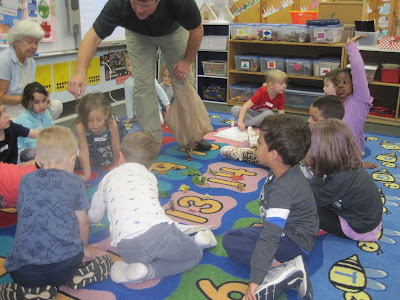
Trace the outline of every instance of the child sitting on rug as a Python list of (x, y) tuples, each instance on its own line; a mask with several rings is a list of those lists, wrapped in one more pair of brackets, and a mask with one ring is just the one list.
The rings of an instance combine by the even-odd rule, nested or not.
[(311, 126), (312, 138), (311, 147), (304, 161), (305, 165), (313, 172), (314, 176), (310, 183), (317, 204), (320, 221), (320, 228), (337, 236), (360, 241), (377, 241), (377, 235), (382, 228), (382, 202), (380, 193), (373, 179), (362, 167), (361, 153), (354, 136), (346, 124), (339, 120), (333, 119), (328, 119), (316, 123)]
[[(267, 116), (260, 125), (260, 135), (257, 155), (260, 163), (270, 168), (271, 172), (266, 181), (261, 192), (259, 201), (260, 213), (263, 222), (261, 227), (252, 227), (232, 229), (223, 236), (222, 243), (229, 257), (238, 262), (250, 267), (250, 283), (243, 299), (277, 299), (282, 292), (287, 289), (297, 289), (302, 299), (312, 299), (312, 288), (303, 261), (312, 251), (317, 238), (319, 221), (316, 206), (312, 191), (299, 166), (299, 162), (304, 158), (309, 148), (311, 140), (310, 128), (300, 119), (286, 115)], [(284, 264), (271, 268), (274, 258)]]
[[(372, 106), (373, 98), (371, 97), (367, 79), (365, 73), (365, 68), (362, 56), (356, 45), (356, 41), (366, 36), (364, 35), (357, 35), (352, 38), (347, 38), (346, 48), (349, 58), (351, 69), (347, 68), (340, 70), (336, 78), (336, 93), (344, 105), (345, 109), (345, 114), (343, 118), (343, 122), (348, 125), (355, 136), (362, 154), (364, 154), (365, 139), (364, 132), (364, 126), (370, 110)], [(375, 169), (380, 167), (372, 162), (365, 162), (364, 160), (363, 165), (364, 168)]]
[(238, 126), (241, 131), (245, 130), (246, 126), (253, 126), (258, 127), (265, 117), (273, 114), (272, 108), (278, 108), (278, 114), (284, 114), (284, 92), (286, 88), (288, 79), (287, 74), (279, 70), (270, 70), (266, 76), (266, 81), (246, 103), (242, 106), (233, 106), (231, 110), (232, 115), (238, 118)]
[(18, 200), (18, 192), (20, 181), (23, 176), (36, 170), (37, 170), (36, 165), (17, 165), (0, 162), (0, 208), (16, 208)]
[(83, 173), (82, 177), (86, 180), (89, 180), (91, 176), (91, 164), (95, 166), (100, 166), (109, 168), (110, 170), (118, 166), (120, 141), (124, 135), (122, 131), (126, 130), (122, 124), (118, 124), (111, 111), (111, 104), (103, 93), (91, 93), (82, 97), (78, 104), (76, 109), (77, 113), (77, 118), (75, 121), (76, 130), (79, 141), (79, 160)]
[[(327, 96), (322, 96), (314, 100), (309, 109), (309, 116), (308, 123), (312, 124), (320, 120), (331, 118), (343, 119), (344, 113), (344, 107), (342, 103), (338, 97), (331, 95), (325, 95)], [(258, 162), (256, 151), (250, 148), (245, 148), (230, 146), (223, 146), (220, 151), (222, 156), (233, 159), (237, 159), (255, 164), (260, 165), (259, 160)]]
[[(95, 245), (88, 245), (89, 227), (87, 212), (89, 205), (83, 180), (79, 175), (72, 174), (77, 154), (77, 144), (74, 136), (70, 129), (58, 125), (40, 130), (37, 141), (36, 154), (36, 162), (42, 168), (24, 176), (21, 180), (18, 205), (18, 221), (13, 246), (5, 261), (4, 266), (11, 276), (15, 283), (7, 283), (0, 286), (1, 299), (36, 299), (39, 294), (46, 293), (46, 299), (54, 299), (57, 293), (57, 287), (64, 285), (76, 289), (107, 278), (112, 262), (106, 252)], [(82, 259), (84, 255), (95, 260), (82, 263)]]
[[(26, 85), (23, 92), (21, 103), (25, 109), (17, 118), (15, 122), (30, 129), (40, 130), (47, 127), (53, 126), (54, 122), (47, 108), (50, 106), (50, 100), (48, 96), (48, 93), (44, 86), (37, 82), (33, 82)], [(18, 139), (18, 147), (19, 151), (25, 150), (25, 154), (20, 156), (21, 163), (35, 158), (36, 139), (20, 137)]]
[(323, 80), (324, 85), (323, 90), (325, 95), (331, 95), (336, 96), (336, 78), (340, 71), (340, 69), (335, 69), (328, 72), (324, 75)]
[[(126, 109), (128, 118), (125, 121), (125, 123), (131, 123), (134, 121), (134, 117), (136, 117), (136, 113), (134, 111), (133, 88), (134, 88), (134, 78), (132, 72), (133, 68), (131, 64), (130, 59), (127, 53), (124, 58), (124, 64), (126, 69), (132, 76), (125, 80), (124, 84), (125, 98)], [(158, 103), (161, 126), (164, 124), (164, 119), (162, 113), (162, 105), (165, 109), (166, 112), (169, 109), (171, 102), (163, 87), (158, 83), (157, 79), (153, 79), (155, 80), (155, 87), (157, 96), (161, 103), (162, 104)], [(172, 85), (171, 88), (172, 90)]]
[(1, 101), (0, 102), (0, 162), (16, 164), (18, 163), (19, 157), (17, 139), (19, 137), (23, 137), (36, 138), (38, 133), (37, 130), (30, 129), (18, 124), (17, 124), (10, 120)]
[(214, 247), (218, 244), (211, 230), (200, 231), (192, 238), (178, 229), (174, 223), (166, 214), (159, 201), (158, 194), (157, 179), (150, 171), (154, 162), (160, 153), (158, 144), (152, 135), (146, 132), (132, 132), (125, 137), (121, 144), (120, 161), (120, 166), (110, 172), (102, 179), (92, 200), (91, 207), (88, 212), (90, 223), (97, 223), (102, 219), (106, 210), (110, 221), (111, 245), (117, 248), (122, 259), (114, 264), (111, 271), (111, 279), (117, 283), (138, 282), (154, 278), (159, 279), (186, 271), (196, 266), (202, 258), (204, 248)]

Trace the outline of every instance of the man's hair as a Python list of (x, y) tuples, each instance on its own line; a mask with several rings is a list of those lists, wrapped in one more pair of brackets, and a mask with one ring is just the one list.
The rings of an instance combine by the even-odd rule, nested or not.
[(152, 134), (148, 132), (131, 132), (124, 138), (120, 146), (120, 150), (124, 157), (127, 162), (137, 163), (143, 165), (147, 168), (150, 168), (159, 155), (160, 148), (158, 144)]
[(94, 110), (102, 110), (106, 117), (106, 127), (108, 128), (112, 121), (111, 105), (106, 96), (103, 93), (97, 92), (95, 93), (90, 93), (82, 97), (77, 106), (76, 107), (77, 118), (74, 122), (75, 124), (80, 123), (87, 129), (88, 121), (88, 117), (90, 113)]
[(337, 77), (337, 76), (340, 72), (340, 69), (334, 69), (328, 72), (324, 75), (323, 79), (325, 82), (325, 79), (328, 80), (334, 84), (335, 84)]
[(32, 102), (34, 98), (33, 94), (36, 92), (45, 95), (47, 98), (47, 92), (44, 86), (38, 82), (33, 82), (26, 85), (23, 91), (21, 103), (24, 108), (31, 110), (33, 110), (33, 106)]
[(337, 96), (330, 95), (326, 95), (318, 98), (313, 101), (312, 106), (318, 108), (320, 111), (322, 116), (326, 119), (332, 118), (339, 119), (339, 120), (343, 119), (345, 111), (343, 103), (340, 100)]
[(282, 71), (276, 69), (274, 70), (268, 71), (265, 77), (265, 81), (267, 84), (270, 83), (276, 83), (274, 82), (282, 81), (286, 82), (288, 81), (288, 77), (287, 74)]
[(353, 133), (347, 125), (340, 120), (336, 119), (325, 119), (317, 122), (311, 125), (312, 140), (310, 149), (305, 159), (305, 165), (313, 172), (315, 177), (320, 177), (352, 168), (353, 169), (360, 169), (362, 165), (361, 152)]
[(301, 119), (284, 114), (265, 117), (260, 126), (260, 130), (263, 131), (264, 140), (268, 147), (269, 151), (276, 150), (281, 157), (284, 164), (292, 166), (298, 164), (305, 156), (310, 146), (311, 140), (311, 135), (309, 127)]
[(24, 20), (15, 24), (8, 32), (6, 37), (6, 41), (11, 45), (14, 46), (15, 41), (20, 41), (24, 38), (27, 37), (31, 37), (36, 38), (40, 40), (44, 37), (45, 33), (44, 31), (39, 24), (33, 21), (29, 20)]
[(36, 153), (37, 161), (41, 164), (49, 164), (54, 163), (58, 164), (64, 162), (72, 156), (77, 153), (78, 146), (75, 138), (72, 132), (69, 128), (57, 125), (42, 129), (39, 133), (37, 138), (36, 149)]

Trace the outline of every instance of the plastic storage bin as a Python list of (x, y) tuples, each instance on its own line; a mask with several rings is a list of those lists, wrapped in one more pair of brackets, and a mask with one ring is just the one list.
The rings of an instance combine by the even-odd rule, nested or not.
[(279, 28), (279, 31), (278, 36), (280, 41), (293, 42), (308, 42), (310, 39), (310, 32), (308, 26), (304, 25), (297, 25), (293, 24), (293, 25), (282, 24)]
[(335, 43), (339, 43), (341, 40), (344, 29), (344, 25), (342, 24), (338, 24), (340, 25), (317, 26), (311, 26), (309, 27), (311, 32), (311, 43), (327, 43), (331, 44)]
[(211, 60), (207, 61), (202, 61), (203, 71), (204, 75), (221, 76), (226, 76), (227, 74), (227, 62), (225, 61)]
[(248, 28), (247, 24), (243, 23), (232, 23), (234, 24), (230, 24), (230, 29), (231, 39), (246, 40), (250, 39), (248, 37), (247, 28)]
[(199, 51), (200, 50), (227, 50), (227, 45), (228, 37), (226, 36), (204, 36), (200, 45)]
[(313, 20), (317, 19), (317, 16), (318, 12), (316, 11), (290, 11), (292, 19), (292, 23), (295, 24), (306, 24), (306, 21), (309, 20)]
[(250, 99), (252, 90), (250, 93), (249, 91), (249, 87), (243, 84), (239, 83), (239, 84), (230, 85), (229, 87), (230, 95), (230, 100), (232, 101), (245, 102)]
[(271, 70), (277, 69), (283, 71), (284, 73), (286, 65), (285, 62), (285, 58), (279, 57), (259, 57), (260, 62), (260, 66), (261, 72), (265, 73)]
[[(377, 64), (365, 64), (365, 68), (367, 81), (368, 83), (372, 83), (374, 80), (375, 75), (376, 71), (379, 67)], [(346, 68), (351, 68), (351, 65), (347, 63)]]
[(255, 24), (255, 28), (257, 32), (257, 40), (272, 41), (277, 41), (279, 40), (278, 36), (279, 32), (280, 24), (270, 24), (266, 23), (266, 24), (261, 23), (259, 24)]
[(310, 59), (292, 58), (288, 58), (284, 61), (286, 61), (286, 67), (287, 73), (288, 75), (307, 76), (311, 76), (312, 74), (312, 60)]
[(260, 64), (258, 56), (250, 55), (235, 55), (235, 60), (236, 70), (241, 71), (257, 72), (260, 71)]
[(360, 35), (364, 34), (366, 37), (358, 40), (357, 43), (360, 46), (369, 46), (374, 47), (378, 44), (377, 43), (378, 32), (369, 32), (355, 31), (355, 35)]
[(304, 109), (308, 109), (315, 99), (321, 96), (324, 96), (324, 93), (322, 92), (322, 88), (315, 88), (299, 86), (290, 86), (284, 91), (285, 99), (285, 107), (297, 108)]
[(226, 87), (221, 86), (212, 84), (210, 86), (206, 87), (202, 87), (202, 99), (207, 100), (222, 102), (226, 102)]
[(339, 68), (340, 64), (340, 59), (325, 59), (319, 58), (321, 59), (317, 59), (313, 60), (313, 71), (314, 77), (323, 77), (325, 74), (334, 69)]
[(382, 64), (381, 73), (381, 80), (382, 82), (391, 83), (397, 83), (399, 82), (400, 74), (400, 65), (396, 64)]

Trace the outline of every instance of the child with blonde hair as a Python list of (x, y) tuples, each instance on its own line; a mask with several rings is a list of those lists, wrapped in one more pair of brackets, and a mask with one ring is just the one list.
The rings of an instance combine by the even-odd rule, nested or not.
[(253, 126), (258, 127), (266, 116), (273, 115), (273, 108), (278, 108), (278, 114), (284, 114), (284, 92), (286, 88), (288, 79), (287, 74), (279, 70), (270, 70), (266, 76), (266, 81), (246, 103), (242, 106), (233, 106), (231, 110), (232, 115), (238, 118), (238, 126), (240, 130), (244, 131), (247, 126)]
[(331, 95), (336, 96), (336, 80), (337, 76), (340, 72), (340, 69), (335, 69), (328, 72), (324, 75), (323, 80), (324, 85), (323, 90), (325, 95)]
[[(58, 126), (53, 126), (40, 131), (37, 141), (37, 148), (36, 161), (40, 169), (26, 175), (21, 179), (18, 204), (18, 221), (13, 246), (5, 261), (4, 266), (16, 283), (7, 283), (0, 286), (0, 293), (1, 299), (35, 299), (40, 294), (46, 295), (46, 299), (54, 299), (57, 294), (57, 288), (63, 284), (75, 289), (81, 288), (93, 282), (100, 281), (108, 277), (112, 263), (106, 252), (95, 245), (88, 245), (89, 229), (88, 215), (86, 211), (89, 207), (86, 191), (82, 178), (72, 173), (77, 155), (77, 144), (73, 134), (69, 128)], [(84, 255), (95, 260), (82, 263), (82, 259)]]
[(159, 279), (186, 271), (196, 266), (202, 258), (204, 248), (214, 247), (217, 243), (214, 235), (210, 230), (200, 231), (192, 238), (180, 230), (175, 222), (167, 216), (159, 201), (158, 194), (157, 179), (150, 171), (159, 153), (159, 146), (155, 139), (149, 132), (132, 132), (125, 137), (121, 144), (120, 161), (120, 166), (108, 173), (102, 180), (92, 200), (91, 206), (88, 212), (90, 223), (97, 223), (102, 219), (106, 210), (110, 221), (111, 245), (117, 248), (122, 259), (114, 264), (111, 271), (111, 278), (115, 283), (137, 282), (154, 278)]
[(314, 174), (310, 183), (318, 208), (321, 229), (338, 236), (359, 241), (377, 241), (377, 235), (382, 228), (382, 202), (380, 193), (373, 179), (362, 167), (361, 152), (353, 134), (345, 123), (336, 119), (328, 119), (317, 122), (311, 126), (312, 139), (310, 149), (304, 161), (305, 166)]
[(78, 104), (76, 109), (77, 113), (77, 118), (75, 121), (76, 130), (79, 141), (79, 159), (83, 174), (83, 179), (88, 180), (91, 176), (91, 165), (106, 167), (112, 169), (118, 166), (120, 141), (120, 135), (118, 125), (111, 112), (111, 105), (107, 98), (101, 93), (91, 93), (82, 97)]

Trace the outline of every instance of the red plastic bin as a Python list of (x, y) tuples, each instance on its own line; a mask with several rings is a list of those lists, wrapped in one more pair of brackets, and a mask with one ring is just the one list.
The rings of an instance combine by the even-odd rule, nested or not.
[(381, 71), (381, 82), (392, 83), (398, 83), (400, 78), (400, 70), (398, 69), (386, 69), (382, 68)]
[(309, 20), (313, 20), (317, 19), (317, 11), (290, 11), (292, 19), (292, 23), (295, 24), (306, 24), (306, 21)]

